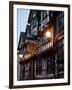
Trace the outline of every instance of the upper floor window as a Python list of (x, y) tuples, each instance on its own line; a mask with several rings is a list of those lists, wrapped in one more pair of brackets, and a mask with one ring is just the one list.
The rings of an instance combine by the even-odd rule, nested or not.
[(30, 37), (30, 30), (27, 30), (27, 37)]
[(49, 24), (50, 18), (49, 11), (41, 11), (41, 22), (40, 20), (41, 24), (41, 31), (43, 31), (46, 26), (47, 28), (48, 22)]
[(20, 49), (22, 46), (24, 42), (22, 37), (20, 43)]
[(37, 35), (37, 28), (33, 28), (31, 31), (31, 35), (33, 36)]
[(60, 12), (57, 18), (57, 32), (59, 33), (63, 31), (64, 29), (64, 12)]
[(48, 14), (49, 16), (49, 11), (45, 11), (45, 10), (41, 12), (42, 21)]
[(36, 15), (36, 11), (33, 11), (33, 19)]
[(47, 12), (45, 11), (43, 11), (42, 14), (42, 18), (45, 18), (47, 16)]
[(37, 22), (37, 17), (34, 17), (31, 22), (31, 29), (32, 29), (36, 26), (38, 21)]

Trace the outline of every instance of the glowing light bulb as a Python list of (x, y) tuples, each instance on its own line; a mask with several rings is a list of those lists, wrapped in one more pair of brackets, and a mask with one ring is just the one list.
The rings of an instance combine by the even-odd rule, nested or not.
[(24, 56), (21, 54), (18, 56), (21, 58)]
[(51, 34), (50, 30), (49, 32), (48, 30), (45, 34), (46, 37), (50, 38)]

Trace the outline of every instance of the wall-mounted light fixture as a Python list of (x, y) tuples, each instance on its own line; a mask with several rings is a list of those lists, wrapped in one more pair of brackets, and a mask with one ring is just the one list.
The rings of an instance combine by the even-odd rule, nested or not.
[(50, 31), (46, 31), (45, 34), (46, 37), (50, 38), (51, 36), (51, 32)]
[(23, 58), (23, 54), (21, 54), (19, 56), (21, 60)]

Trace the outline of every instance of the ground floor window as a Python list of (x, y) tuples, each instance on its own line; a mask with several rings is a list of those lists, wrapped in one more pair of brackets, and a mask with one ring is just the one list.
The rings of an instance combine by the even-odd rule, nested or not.
[(29, 75), (32, 75), (33, 73), (33, 65), (32, 61), (30, 62), (29, 63)]
[(47, 60), (47, 74), (53, 73), (53, 58), (52, 57), (48, 57)]
[(64, 77), (64, 46), (62, 46), (58, 49), (57, 54), (57, 64), (58, 62), (57, 67), (58, 77)]
[(25, 65), (24, 64), (20, 64), (20, 80), (23, 80), (25, 77)]
[(36, 74), (42, 74), (42, 61), (39, 57), (36, 61)]

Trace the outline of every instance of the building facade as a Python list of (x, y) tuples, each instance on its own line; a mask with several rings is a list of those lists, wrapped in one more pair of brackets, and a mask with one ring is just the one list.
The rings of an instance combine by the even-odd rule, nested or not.
[[(24, 53), (28, 53), (27, 54), (29, 58), (22, 60), (20, 60), (21, 66), (20, 66), (22, 70), (20, 72), (21, 76), (22, 74), (22, 79), (21, 78), (20, 76), (20, 80), (30, 80), (41, 79), (49, 79), (60, 78), (64, 78), (64, 12), (62, 11), (50, 11), (40, 10), (42, 11), (38, 10), (30, 10), (30, 12), (28, 20), (28, 24), (26, 28), (26, 37), (24, 42), (26, 47), (22, 48), (26, 50), (22, 53), (25, 55)], [(27, 47), (30, 43), (34, 43), (37, 47), (35, 53), (31, 48), (29, 49), (33, 51), (32, 52), (28, 52)], [(46, 32), (49, 31), (51, 35), (49, 36), (51, 37), (46, 37)]]

